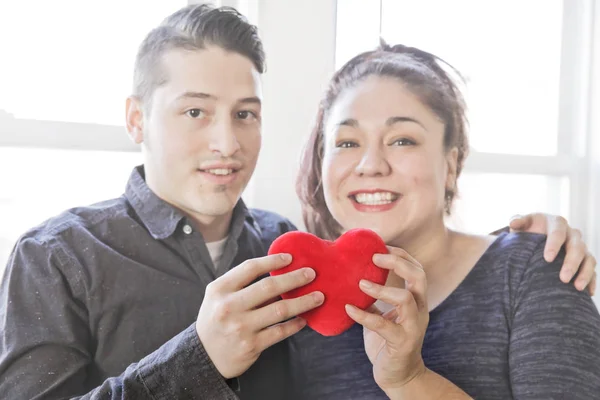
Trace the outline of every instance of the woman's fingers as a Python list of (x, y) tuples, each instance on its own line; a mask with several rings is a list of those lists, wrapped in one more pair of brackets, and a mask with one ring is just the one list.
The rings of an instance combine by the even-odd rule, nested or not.
[(402, 326), (395, 323), (385, 318), (381, 315), (367, 312), (352, 305), (347, 304), (345, 307), (348, 315), (356, 322), (368, 329), (377, 333), (389, 343), (397, 343), (405, 337)]
[(394, 322), (402, 324), (407, 331), (411, 331), (418, 332), (419, 328), (418, 319), (419, 321), (419, 310), (414, 296), (409, 290), (384, 286), (365, 280), (361, 280), (359, 285), (361, 290), (370, 296), (383, 301), (394, 306), (397, 316)]
[(406, 289), (412, 293), (417, 303), (419, 312), (428, 311), (426, 296), (427, 288), (427, 283), (425, 271), (418, 262), (408, 255), (404, 250), (392, 248), (394, 252), (389, 254), (374, 254), (373, 261), (378, 267), (391, 270), (400, 277), (406, 281)]

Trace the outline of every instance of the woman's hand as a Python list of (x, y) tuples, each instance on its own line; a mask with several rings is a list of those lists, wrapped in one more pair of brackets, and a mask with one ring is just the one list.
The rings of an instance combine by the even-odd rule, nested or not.
[(404, 250), (390, 247), (390, 254), (376, 254), (372, 261), (379, 267), (390, 270), (405, 280), (405, 288), (387, 287), (363, 280), (359, 285), (363, 292), (394, 307), (382, 315), (374, 306), (365, 312), (351, 305), (346, 305), (346, 310), (351, 319), (364, 326), (364, 340), (366, 353), (372, 363), (375, 381), (385, 392), (397, 390), (425, 373), (426, 369), (421, 354), (424, 337), (429, 321), (429, 314), (426, 295), (427, 285), (425, 273), (421, 265)]

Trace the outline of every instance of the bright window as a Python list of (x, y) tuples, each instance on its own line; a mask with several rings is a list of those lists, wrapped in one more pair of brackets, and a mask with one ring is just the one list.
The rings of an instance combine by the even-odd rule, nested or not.
[(510, 217), (518, 213), (524, 213), (534, 210), (551, 210), (563, 216), (569, 216), (569, 178), (543, 175), (499, 173), (480, 173), (466, 171), (460, 179), (459, 194), (452, 221), (455, 226), (466, 228), (473, 232), (484, 233), (506, 225)]
[(0, 108), (20, 119), (28, 119), (90, 123), (106, 125), (123, 125), (125, 97), (130, 94), (133, 72), (133, 65), (138, 46), (145, 35), (165, 17), (188, 2), (184, 1), (107, 0), (100, 2), (81, 0), (52, 0), (10, 1), (0, 1), (0, 47), (3, 61), (0, 66)]
[(15, 241), (20, 234), (67, 208), (89, 204), (121, 195), (133, 166), (141, 163), (141, 153), (127, 138), (124, 126), (125, 98), (131, 91), (134, 59), (140, 42), (147, 33), (169, 14), (187, 4), (186, 0), (165, 0), (151, 1), (139, 0), (90, 2), (86, 0), (0, 1), (0, 49), (2, 56), (0, 71), (0, 220), (0, 275)]
[(465, 94), (469, 110), (471, 153), (459, 183), (460, 194), (451, 223), (469, 231), (485, 233), (505, 225), (512, 214), (539, 211), (563, 215), (574, 225), (585, 231), (595, 229), (588, 222), (586, 211), (590, 201), (586, 194), (585, 169), (591, 155), (586, 150), (588, 103), (587, 80), (590, 74), (591, 2), (584, 0), (575, 2), (558, 0), (510, 0), (498, 2), (473, 0), (382, 0), (378, 1), (338, 0), (336, 63), (338, 68), (355, 54), (375, 48), (381, 38), (390, 44), (403, 44), (434, 53), (454, 66), (466, 79)]
[(90, 204), (119, 196), (124, 193), (127, 180), (134, 166), (141, 164), (141, 153), (90, 151), (0, 147), (0, 189), (0, 242), (0, 276), (16, 238), (29, 229), (69, 208)]
[[(557, 139), (562, 25), (562, 0), (505, 0), (501, 2), (470, 0), (441, 1), (437, 0), (389, 0), (382, 3), (381, 35), (386, 41), (418, 47), (441, 57), (457, 68), (468, 82), (467, 91), (472, 148), (477, 151), (532, 155), (555, 155), (557, 148)], [(531, 28), (535, 19), (535, 29)]]

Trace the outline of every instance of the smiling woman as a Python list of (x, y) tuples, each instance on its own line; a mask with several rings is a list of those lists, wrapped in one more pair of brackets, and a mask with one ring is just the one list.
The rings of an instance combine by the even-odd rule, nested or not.
[[(415, 236), (417, 227), (422, 228), (431, 217), (433, 210), (444, 210), (444, 202), (451, 202), (455, 187), (454, 180), (460, 167), (457, 162), (459, 152), (456, 148), (448, 154), (446, 158), (433, 156), (445, 154), (445, 147), (451, 148), (457, 145), (449, 139), (444, 146), (444, 124), (407, 90), (403, 90), (402, 86), (415, 87), (414, 80), (402, 85), (393, 78), (364, 77), (358, 74), (356, 79), (365, 81), (353, 91), (342, 89), (328, 116), (325, 126), (325, 148), (323, 162), (323, 185), (333, 189), (325, 192), (325, 202), (333, 217), (338, 221), (358, 210), (363, 218), (356, 217), (346, 229), (366, 226), (377, 231), (386, 241), (391, 239), (389, 229), (396, 230), (401, 227), (389, 223), (391, 217), (399, 224), (406, 223), (414, 227), (405, 229), (405, 236)], [(391, 175), (392, 171), (403, 171), (392, 180), (386, 181), (380, 178)], [(348, 113), (359, 121), (350, 126), (346, 124)], [(449, 132), (462, 132), (451, 125)], [(373, 201), (381, 203), (385, 195), (386, 204), (374, 205)], [(450, 97), (441, 92), (437, 99)], [(454, 133), (455, 140), (461, 136)]]
[[(596, 45), (600, 32), (600, 11), (594, 1), (542, 0), (521, 1), (517, 0), (482, 2), (475, 0), (438, 1), (384, 0), (378, 1), (344, 0), (337, 2), (336, 64), (339, 68), (356, 53), (376, 48), (379, 38), (425, 49), (452, 63), (466, 78), (464, 92), (469, 103), (468, 116), (472, 148), (449, 222), (455, 227), (473, 232), (486, 232), (504, 224), (514, 213), (526, 213), (536, 210), (563, 216), (582, 231), (593, 252), (600, 252), (600, 231), (597, 226), (598, 216), (595, 205), (599, 199), (600, 151), (596, 112), (600, 90), (597, 74), (600, 53)], [(531, 29), (532, 21), (536, 21), (536, 29)]]
[[(355, 57), (335, 75), (321, 107), (316, 126), (307, 146), (316, 152), (304, 152), (303, 165), (308, 174), (298, 177), (299, 195), (305, 206), (303, 212), (308, 229), (326, 238), (336, 238), (340, 232), (336, 213), (344, 214), (350, 210), (345, 207), (372, 209), (371, 205), (361, 204), (355, 194), (365, 194), (367, 201), (374, 192), (379, 196), (394, 197), (394, 202), (382, 206), (391, 209), (397, 202), (402, 201), (403, 209), (415, 207), (423, 201), (442, 204), (448, 213), (456, 192), (456, 178), (460, 175), (468, 148), (464, 115), (464, 102), (457, 87), (435, 61), (433, 56), (420, 50), (399, 45), (393, 50), (400, 52), (392, 63), (381, 55), (366, 54)], [(374, 182), (357, 190), (349, 181), (353, 175), (351, 171), (360, 176), (386, 176), (392, 167), (382, 160), (392, 154), (405, 155), (394, 159), (396, 169), (403, 170), (406, 165), (413, 172), (422, 171), (402, 182), (401, 187), (415, 186), (425, 189), (421, 196), (404, 198), (401, 190), (373, 186)], [(370, 228), (378, 231), (387, 240), (384, 232), (389, 221), (383, 214), (366, 215)], [(444, 164), (430, 166), (431, 154), (446, 152)], [(336, 180), (340, 186), (337, 193), (323, 191), (321, 186)], [(359, 95), (348, 89), (350, 82), (362, 82)], [(431, 144), (437, 136), (443, 137), (439, 149)], [(408, 90), (397, 90), (399, 77)], [(403, 105), (399, 114), (393, 106), (399, 103)], [(416, 101), (411, 93), (416, 93), (423, 103)], [(341, 176), (347, 176), (349, 180), (339, 184)], [(348, 198), (349, 203), (338, 203), (340, 198)], [(368, 154), (364, 155), (360, 148), (368, 148)], [(366, 222), (356, 220), (357, 227)], [(379, 217), (383, 219), (377, 223), (372, 219)], [(387, 101), (381, 102), (381, 95)], [(434, 110), (434, 116), (427, 110)], [(441, 193), (433, 193), (441, 188)]]
[(468, 148), (464, 101), (457, 84), (441, 59), (414, 47), (382, 45), (377, 49), (356, 55), (335, 73), (320, 105), (315, 126), (304, 152), (302, 173), (298, 175), (298, 187), (308, 231), (330, 239), (359, 227), (376, 231), (389, 247), (390, 254), (373, 256), (374, 264), (391, 272), (384, 286), (365, 279), (359, 285), (362, 291), (380, 301), (381, 308), (364, 311), (347, 303), (346, 313), (362, 326), (354, 326), (334, 340), (302, 330), (292, 338), (298, 363), (306, 373), (298, 378), (305, 398), (318, 399), (378, 398), (413, 399), (450, 397), (458, 399), (557, 398), (557, 392), (575, 399), (593, 398), (600, 388), (600, 316), (588, 294), (558, 280), (563, 252), (552, 263), (544, 260), (545, 235), (527, 234), (474, 235), (447, 227), (444, 214), (449, 212)]

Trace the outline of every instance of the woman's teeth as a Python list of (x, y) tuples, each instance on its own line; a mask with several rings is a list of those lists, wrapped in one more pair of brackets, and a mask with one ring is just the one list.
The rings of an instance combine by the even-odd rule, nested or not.
[(210, 169), (205, 172), (207, 172), (216, 175), (228, 175), (232, 173), (233, 173), (233, 169)]
[(355, 200), (360, 204), (371, 205), (382, 205), (391, 203), (397, 199), (398, 195), (388, 192), (378, 192), (376, 193), (361, 193), (354, 195)]

